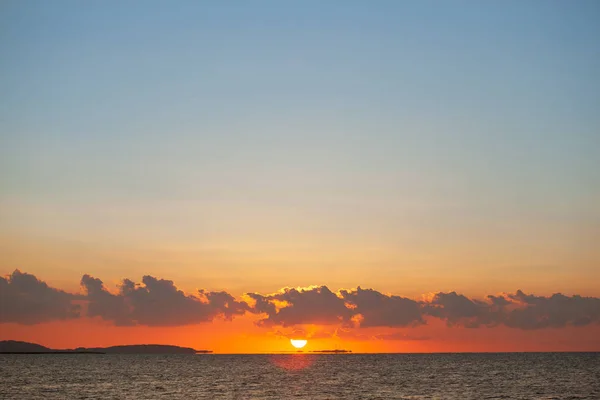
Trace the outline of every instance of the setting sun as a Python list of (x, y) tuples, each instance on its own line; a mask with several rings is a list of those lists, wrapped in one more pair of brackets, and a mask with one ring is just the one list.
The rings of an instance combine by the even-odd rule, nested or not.
[(300, 349), (304, 347), (307, 343), (307, 340), (303, 339), (291, 339), (290, 341), (293, 346), (298, 349)]

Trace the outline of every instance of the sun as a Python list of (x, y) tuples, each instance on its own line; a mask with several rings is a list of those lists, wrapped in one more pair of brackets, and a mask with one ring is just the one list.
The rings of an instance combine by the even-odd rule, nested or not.
[(303, 339), (291, 339), (290, 341), (293, 346), (298, 349), (300, 349), (304, 347), (307, 343), (307, 340)]

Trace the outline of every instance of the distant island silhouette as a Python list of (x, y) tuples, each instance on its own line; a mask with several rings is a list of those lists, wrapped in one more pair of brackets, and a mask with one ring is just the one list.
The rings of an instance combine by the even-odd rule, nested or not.
[(169, 345), (150, 344), (122, 345), (106, 347), (94, 347), (90, 348), (80, 347), (73, 349), (53, 349), (34, 343), (10, 340), (0, 341), (0, 354), (201, 354), (212, 353), (212, 350), (197, 350), (192, 348)]

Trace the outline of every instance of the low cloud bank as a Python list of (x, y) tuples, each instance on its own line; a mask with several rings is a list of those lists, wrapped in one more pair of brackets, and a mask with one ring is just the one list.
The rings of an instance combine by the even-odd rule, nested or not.
[(174, 326), (193, 324), (212, 321), (215, 317), (221, 317), (229, 320), (237, 315), (241, 315), (250, 310), (245, 302), (238, 302), (229, 294), (225, 292), (214, 292), (199, 290), (195, 295), (187, 295), (177, 288), (172, 281), (155, 278), (151, 276), (144, 276), (140, 285), (126, 278), (119, 287), (118, 293), (113, 294), (108, 291), (101, 280), (85, 274), (81, 280), (81, 284), (87, 294), (88, 306), (87, 317), (100, 317), (119, 325)]
[[(359, 287), (355, 289), (332, 291), (326, 286), (316, 286), (305, 288), (285, 288), (275, 294), (246, 293), (243, 302), (225, 291), (215, 292), (201, 289), (192, 294), (187, 294), (177, 288), (172, 281), (144, 275), (140, 284), (125, 278), (115, 292), (109, 291), (101, 280), (86, 274), (80, 279), (84, 294), (71, 294), (49, 286), (35, 276), (15, 270), (10, 276), (0, 278), (0, 323), (32, 324), (86, 317), (99, 317), (120, 326), (142, 325), (147, 326), (179, 326), (212, 321), (217, 318), (229, 320), (247, 313), (259, 315), (258, 325), (267, 327), (280, 326), (288, 328), (307, 324), (340, 326), (345, 329), (381, 327), (400, 328), (426, 324), (428, 318), (442, 319), (450, 326), (458, 326), (470, 328), (502, 326), (526, 330), (580, 326), (600, 323), (600, 299), (594, 297), (568, 296), (558, 293), (548, 297), (526, 294), (520, 290), (515, 293), (490, 295), (483, 299), (472, 299), (455, 292), (433, 294), (429, 300), (415, 300)], [(384, 336), (378, 339), (393, 339)]]
[(80, 306), (72, 303), (79, 297), (50, 287), (44, 282), (39, 280), (33, 275), (15, 270), (12, 274), (6, 277), (0, 277), (0, 323), (7, 323), (34, 324), (58, 320), (66, 320), (80, 317)]

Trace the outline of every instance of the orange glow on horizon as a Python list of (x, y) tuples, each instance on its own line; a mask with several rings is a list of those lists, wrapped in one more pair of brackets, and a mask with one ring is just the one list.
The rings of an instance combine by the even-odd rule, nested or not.
[[(315, 326), (319, 333), (310, 338), (310, 351), (330, 349), (349, 350), (356, 353), (398, 352), (402, 353), (455, 352), (540, 351), (599, 351), (600, 326), (572, 327), (546, 330), (542, 333), (532, 330), (527, 331), (503, 327), (474, 329), (454, 327), (450, 328), (442, 321), (430, 320), (427, 325), (404, 329), (397, 340), (383, 340), (376, 338), (399, 331), (389, 328), (366, 328), (345, 332), (341, 330), (333, 331), (329, 326)], [(211, 350), (217, 353), (290, 353), (290, 339), (255, 325), (253, 318), (243, 317), (230, 322), (225, 321), (178, 327), (145, 327), (141, 326), (119, 327), (94, 319), (46, 323), (37, 325), (0, 324), (0, 340), (18, 340), (32, 342), (56, 349), (83, 347), (98, 347), (125, 344), (168, 344), (194, 348), (200, 350)]]

